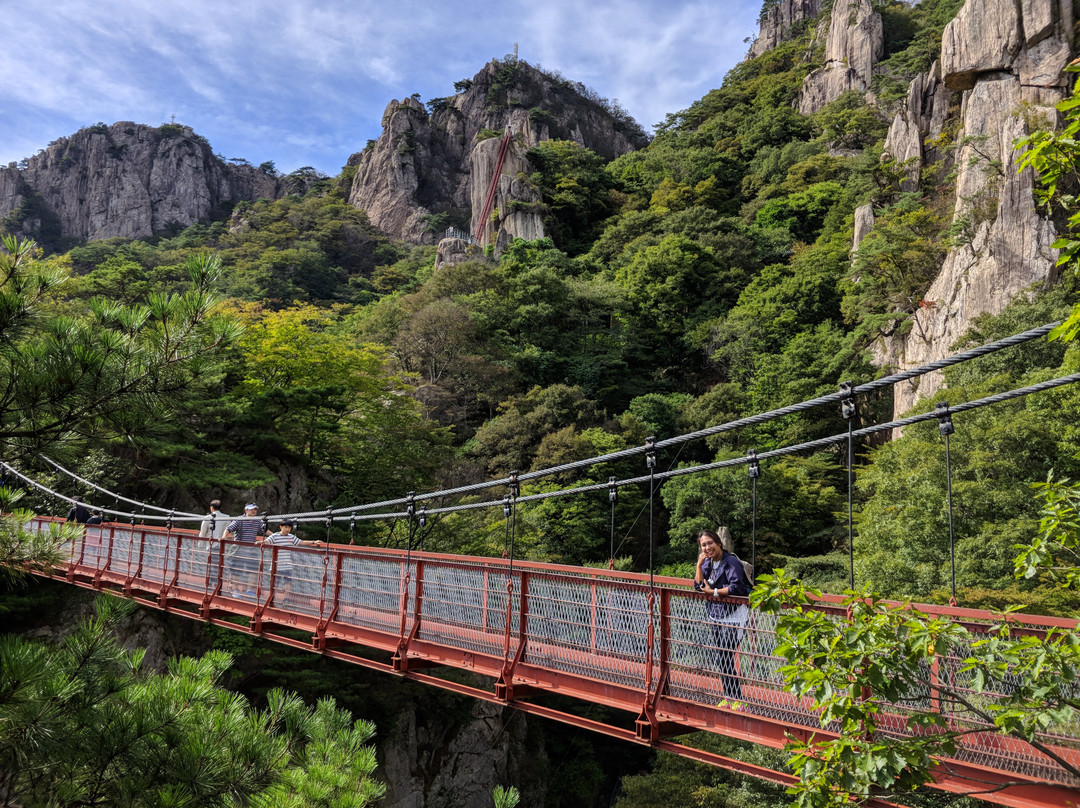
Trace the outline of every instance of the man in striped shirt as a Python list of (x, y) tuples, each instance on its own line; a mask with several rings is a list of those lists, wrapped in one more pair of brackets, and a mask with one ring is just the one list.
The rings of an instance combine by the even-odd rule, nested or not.
[(255, 579), (259, 564), (258, 554), (254, 548), (258, 538), (264, 534), (262, 521), (257, 518), (258, 509), (255, 503), (247, 503), (244, 510), (244, 517), (233, 520), (225, 529), (224, 538), (238, 542), (232, 564), (233, 574), (233, 597), (255, 596)]

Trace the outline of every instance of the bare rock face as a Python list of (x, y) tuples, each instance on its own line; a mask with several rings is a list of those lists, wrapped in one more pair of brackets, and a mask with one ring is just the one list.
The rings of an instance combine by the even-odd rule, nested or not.
[[(541, 196), (525, 179), (531, 169), (524, 153), (524, 138), (511, 140), (501, 169), (491, 214), (485, 223), (479, 220), (497, 164), (502, 138), (491, 138), (476, 145), (471, 156), (472, 171), (471, 198), (472, 217), (470, 225), (471, 233), (480, 234), (481, 244), (495, 244), (496, 252), (501, 252), (513, 238), (532, 240), (544, 237)], [(510, 131), (516, 131), (512, 122)]]
[(543, 784), (530, 781), (530, 762), (518, 760), (515, 755), (526, 754), (528, 722), (520, 720), (508, 721), (507, 708), (476, 700), (470, 706), (472, 720), (455, 722), (437, 721), (424, 726), (423, 717), (412, 711), (402, 713), (380, 746), (379, 777), (388, 784), (387, 794), (380, 804), (392, 808), (441, 808), (445, 806), (473, 806), (490, 805), (492, 789), (497, 785), (515, 783), (530, 800), (529, 804), (543, 808)]
[[(366, 211), (373, 224), (387, 235), (416, 243), (434, 243), (441, 233), (430, 225), (434, 214), (448, 214), (452, 224), (462, 227), (479, 213), (493, 171), (478, 180), (474, 172), (495, 167), (490, 152), (498, 142), (498, 137), (478, 137), (512, 128), (515, 138), (512, 157), (500, 173), (513, 184), (517, 174), (531, 172), (523, 156), (526, 150), (546, 139), (572, 140), (609, 159), (645, 145), (648, 139), (627, 117), (616, 115), (592, 98), (585, 87), (539, 71), (522, 60), (489, 62), (457, 95), (429, 102), (430, 112), (414, 98), (390, 102), (384, 114), (382, 135), (361, 153), (348, 159), (357, 170), (348, 196), (351, 204)], [(501, 225), (510, 234), (534, 233), (536, 224), (506, 203), (515, 200), (527, 206), (537, 198), (522, 185), (499, 189)]]
[(894, 118), (885, 142), (882, 159), (892, 159), (903, 166), (906, 177), (901, 184), (902, 191), (917, 191), (921, 169), (925, 158), (924, 141), (938, 138), (942, 131), (948, 112), (951, 94), (940, 79), (936, 62), (928, 73), (920, 74), (911, 82), (905, 103)]
[(875, 219), (872, 205), (868, 203), (856, 208), (854, 212), (854, 232), (852, 249), (852, 253), (856, 252), (865, 236), (873, 229)]
[(121, 121), (110, 126), (98, 125), (58, 140), (21, 167), (14, 164), (0, 169), (0, 217), (15, 213), (22, 224), (23, 233), (47, 242), (63, 237), (78, 239), (137, 238), (148, 237), (174, 226), (184, 227), (211, 218), (231, 202), (279, 197), (278, 178), (248, 165), (233, 165), (215, 158), (207, 141), (185, 126), (169, 124), (157, 128)]
[(1072, 0), (968, 0), (943, 33), (942, 72), (946, 85), (955, 90), (971, 90), (980, 74), (994, 71), (1011, 70), (1020, 76), (1021, 84), (1027, 87), (1041, 88), (1062, 86), (1060, 72), (1071, 56), (1069, 41), (1073, 20)]
[(454, 266), (469, 261), (484, 260), (485, 256), (482, 248), (470, 239), (453, 236), (449, 236), (442, 239), (438, 242), (434, 269), (437, 273), (441, 268)]
[(832, 10), (826, 44), (826, 64), (808, 75), (804, 81), (798, 103), (799, 111), (804, 114), (812, 114), (847, 90), (869, 90), (873, 66), (884, 55), (884, 41), (881, 17), (868, 0), (836, 0)]
[[(1068, 84), (1063, 69), (1071, 57), (1070, 36), (1073, 24), (1072, 3), (1056, 0), (968, 0), (944, 32), (940, 70), (943, 87), (962, 91), (956, 195), (953, 219), (954, 229), (962, 234), (962, 243), (949, 252), (940, 272), (929, 289), (907, 335), (883, 340), (875, 349), (878, 360), (893, 367), (908, 368), (946, 357), (977, 315), (1000, 313), (1016, 295), (1028, 293), (1035, 283), (1055, 280), (1054, 227), (1036, 213), (1032, 193), (1034, 178), (1030, 170), (1018, 172), (1014, 140), (1057, 118), (1053, 105), (1064, 97)], [(906, 103), (890, 131), (887, 149), (894, 157), (915, 156), (915, 137), (925, 139), (939, 129), (948, 101), (932, 72), (913, 81)], [(911, 408), (918, 398), (931, 395), (943, 384), (941, 374), (932, 374), (896, 387), (894, 411), (897, 416)]]
[(796, 23), (815, 17), (820, 11), (820, 0), (782, 0), (778, 4), (770, 7), (760, 25), (760, 31), (749, 52), (749, 58), (757, 57), (774, 48), (787, 38), (788, 33)]
[[(1056, 251), (1050, 247), (1056, 236), (1052, 224), (1036, 213), (1032, 195), (1034, 179), (1030, 169), (1017, 172), (1017, 153), (1012, 147), (1013, 140), (1028, 133), (1024, 117), (1015, 113), (1020, 108), (1023, 95), (1019, 77), (1009, 72), (984, 75), (964, 97), (963, 134), (967, 140), (956, 160), (959, 167), (954, 222), (964, 223), (965, 243), (949, 252), (941, 271), (925, 296), (925, 304), (914, 316), (913, 327), (894, 351), (901, 367), (913, 367), (947, 356), (956, 340), (969, 328), (974, 317), (984, 313), (1000, 313), (1016, 295), (1027, 293), (1036, 282), (1054, 279)], [(895, 414), (908, 410), (921, 397), (931, 395), (942, 385), (941, 374), (932, 374), (895, 387)]]
[(956, 16), (946, 27), (943, 34), (941, 63), (944, 80), (949, 89), (967, 90), (972, 88), (979, 73), (1004, 70), (1011, 66), (1023, 43), (1023, 35), (1020, 23), (1020, 8), (1016, 0), (967, 0)]

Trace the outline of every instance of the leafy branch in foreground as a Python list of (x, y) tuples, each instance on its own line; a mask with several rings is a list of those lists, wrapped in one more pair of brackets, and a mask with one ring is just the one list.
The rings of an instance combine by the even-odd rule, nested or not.
[[(1057, 104), (1056, 108), (1064, 116), (1064, 127), (1056, 131), (1039, 130), (1015, 142), (1015, 147), (1024, 149), (1017, 166), (1021, 170), (1030, 167), (1037, 173), (1041, 187), (1034, 190), (1036, 198), (1051, 212), (1056, 209), (1067, 217), (1067, 232), (1053, 243), (1052, 247), (1061, 251), (1057, 262), (1058, 266), (1071, 266), (1074, 272), (1080, 272), (1080, 200), (1077, 195), (1080, 180), (1080, 80), (1074, 84), (1072, 95)], [(1051, 338), (1074, 339), (1080, 332), (1080, 304), (1076, 304), (1066, 321), (1051, 333)], [(1072, 73), (1080, 72), (1080, 63), (1074, 62), (1065, 69)]]
[(233, 320), (214, 313), (220, 301), (213, 288), (222, 273), (220, 258), (205, 253), (192, 255), (187, 259), (188, 287), (182, 294), (152, 294), (146, 304), (126, 306), (107, 300), (91, 300), (86, 313), (76, 317), (55, 313), (45, 304), (65, 280), (62, 272), (38, 262), (33, 244), (4, 236), (0, 259), (0, 400), (0, 447), (6, 453), (30, 452), (73, 437), (100, 434), (131, 434), (161, 418), (178, 397), (194, 394), (191, 385), (207, 370), (215, 352), (235, 340), (240, 330)]
[(21, 579), (26, 571), (34, 569), (46, 569), (60, 561), (60, 548), (65, 542), (77, 540), (82, 534), (83, 528), (79, 525), (50, 523), (48, 531), (27, 530), (26, 526), (34, 516), (33, 512), (17, 506), (25, 493), (0, 485), (0, 583), (11, 584)]
[[(848, 592), (843, 604), (849, 616), (838, 619), (814, 607), (821, 593), (780, 571), (760, 578), (751, 600), (760, 611), (777, 615), (777, 653), (787, 661), (781, 670), (791, 691), (810, 700), (823, 725), (840, 736), (833, 740), (789, 743), (801, 782), (790, 790), (800, 808), (847, 805), (851, 798), (864, 799), (873, 793), (910, 794), (932, 780), (940, 757), (952, 757), (966, 734), (993, 731), (1028, 743), (1074, 777), (1080, 777), (1080, 766), (1058, 754), (1047, 739), (1056, 729), (1080, 721), (1080, 636), (1075, 628), (1049, 630), (1042, 636), (1013, 632), (1009, 610), (998, 624), (975, 630), (944, 617), (922, 613), (908, 604), (889, 603), (870, 592)], [(1018, 576), (1048, 568), (1060, 586), (1074, 586), (1080, 572), (1075, 565), (1078, 534), (1075, 508), (1080, 487), (1050, 482), (1040, 487), (1045, 503), (1039, 539), (1017, 558)], [(972, 795), (983, 787), (973, 783)]]
[(1080, 487), (1070, 485), (1068, 480), (1055, 481), (1051, 475), (1045, 483), (1040, 483), (1035, 486), (1042, 494), (1043, 498), (1038, 535), (1030, 545), (1018, 547), (1021, 551), (1015, 562), (1017, 577), (1027, 579), (1043, 576), (1047, 581), (1063, 589), (1080, 589), (1080, 518), (1077, 513), (1080, 508)]

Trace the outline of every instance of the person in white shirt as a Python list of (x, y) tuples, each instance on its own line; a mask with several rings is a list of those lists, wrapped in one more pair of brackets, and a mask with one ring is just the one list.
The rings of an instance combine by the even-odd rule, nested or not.
[[(316, 540), (303, 540), (293, 533), (294, 522), (290, 519), (284, 519), (279, 526), (279, 532), (258, 540), (258, 544), (282, 547), (309, 546), (322, 547), (324, 542)], [(276, 570), (278, 582), (276, 590), (281, 596), (283, 601), (288, 600), (292, 594), (293, 553), (287, 550), (278, 550)], [(269, 569), (270, 559), (266, 559), (263, 564)]]
[(231, 517), (220, 510), (221, 506), (220, 500), (215, 500), (210, 502), (210, 511), (204, 519), (201, 525), (199, 533), (199, 538), (208, 538), (221, 539), (230, 521)]

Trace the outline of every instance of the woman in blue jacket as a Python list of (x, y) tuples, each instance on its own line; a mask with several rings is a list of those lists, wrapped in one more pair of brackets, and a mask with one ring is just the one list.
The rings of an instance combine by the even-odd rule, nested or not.
[(718, 649), (717, 659), (725, 694), (732, 702), (728, 705), (721, 701), (721, 706), (730, 706), (734, 709), (741, 709), (742, 690), (735, 662), (735, 653), (739, 647), (748, 617), (747, 605), (718, 600), (733, 596), (747, 596), (752, 586), (738, 557), (725, 550), (718, 533), (704, 529), (698, 537), (699, 553), (695, 575), (694, 588), (717, 600), (709, 602), (706, 607), (712, 633)]

